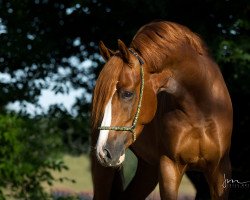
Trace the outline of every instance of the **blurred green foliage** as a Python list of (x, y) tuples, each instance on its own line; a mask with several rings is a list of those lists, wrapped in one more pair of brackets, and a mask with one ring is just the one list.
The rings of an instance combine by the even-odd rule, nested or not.
[(43, 120), (37, 119), (31, 119), (14, 115), (0, 115), (0, 194), (0, 199), (28, 199), (32, 200), (37, 199), (46, 199), (50, 196), (43, 190), (42, 183), (52, 184), (53, 178), (51, 174), (51, 170), (59, 171), (67, 168), (58, 156), (58, 153), (62, 144), (61, 139), (59, 136), (58, 132), (54, 132), (53, 129), (48, 129)]
[(52, 128), (57, 129), (60, 134), (62, 141), (64, 145), (62, 149), (61, 148), (62, 152), (67, 152), (74, 155), (78, 155), (83, 153), (87, 153), (89, 150), (88, 139), (89, 141), (89, 131), (90, 133), (89, 126), (90, 123), (89, 118), (89, 112), (84, 112), (79, 114), (75, 116), (70, 115), (63, 107), (56, 105), (50, 107), (49, 112), (42, 117), (45, 119), (49, 119), (51, 129)]

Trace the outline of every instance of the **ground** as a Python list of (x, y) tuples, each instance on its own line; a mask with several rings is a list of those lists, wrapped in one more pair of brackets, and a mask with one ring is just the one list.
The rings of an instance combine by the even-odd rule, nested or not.
[[(56, 179), (63, 177), (67, 177), (69, 180), (62, 183), (58, 181), (54, 182), (53, 187), (46, 186), (46, 189), (54, 193), (63, 195), (74, 194), (76, 193), (80, 195), (87, 195), (91, 200), (92, 192), (92, 186), (90, 170), (90, 164), (89, 160), (88, 155), (75, 156), (69, 155), (64, 155), (63, 159), (65, 163), (69, 168), (69, 170), (65, 170), (59, 173), (57, 172), (53, 174)], [(179, 191), (179, 199), (186, 199), (184, 200), (194, 199), (195, 190), (190, 182), (186, 176), (184, 176)], [(126, 185), (130, 181), (133, 175), (136, 168), (136, 163), (134, 159), (134, 155), (129, 151), (126, 158), (124, 167), (125, 169)], [(155, 190), (150, 196), (147, 200), (159, 199), (159, 190), (157, 186)], [(74, 180), (75, 182), (69, 181)]]

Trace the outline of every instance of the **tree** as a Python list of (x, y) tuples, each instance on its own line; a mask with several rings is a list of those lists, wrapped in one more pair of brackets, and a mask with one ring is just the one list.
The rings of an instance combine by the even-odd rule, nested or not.
[[(59, 158), (57, 153), (62, 145), (60, 135), (55, 129), (51, 129), (43, 120), (33, 119), (32, 120), (25, 117), (18, 117), (14, 115), (0, 115), (0, 194), (0, 199), (9, 199), (9, 198), (30, 200), (37, 199), (49, 199), (49, 195), (44, 190), (42, 183), (47, 183), (51, 185), (54, 180), (53, 176), (51, 174), (52, 171), (59, 171), (67, 168)], [(45, 123), (48, 126), (44, 126)]]

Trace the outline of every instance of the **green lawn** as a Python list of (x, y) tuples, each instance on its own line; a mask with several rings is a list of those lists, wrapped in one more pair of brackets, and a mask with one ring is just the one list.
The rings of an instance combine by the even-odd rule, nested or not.
[[(64, 155), (63, 159), (65, 163), (69, 168), (69, 170), (64, 170), (61, 172), (52, 172), (53, 176), (57, 179), (64, 177), (70, 180), (66, 180), (62, 182), (57, 181), (48, 189), (57, 190), (66, 190), (74, 192), (91, 191), (92, 191), (92, 185), (90, 169), (90, 164), (88, 155), (74, 156), (68, 155)], [(71, 180), (74, 180), (75, 182), (74, 184)]]
[[(92, 184), (90, 170), (90, 164), (88, 155), (82, 155), (77, 157), (69, 155), (64, 155), (63, 159), (65, 163), (69, 168), (69, 170), (65, 170), (60, 173), (57, 172), (53, 174), (56, 179), (58, 179), (62, 177), (66, 177), (69, 179), (73, 179), (77, 182), (73, 183), (70, 181), (65, 181), (62, 183), (58, 182), (54, 182), (54, 185), (50, 187), (46, 185), (46, 189), (51, 190), (64, 190), (69, 191), (74, 193), (83, 192), (91, 192), (92, 190)], [(126, 184), (130, 181), (134, 174), (136, 167), (137, 163), (136, 163), (134, 155), (129, 151), (128, 153), (127, 151), (124, 169), (125, 178)], [(179, 194), (182, 195), (189, 195), (194, 196), (195, 192), (195, 191), (192, 185), (189, 181), (185, 175), (184, 177), (179, 190)], [(156, 191), (157, 192), (158, 191), (158, 187), (157, 186)]]

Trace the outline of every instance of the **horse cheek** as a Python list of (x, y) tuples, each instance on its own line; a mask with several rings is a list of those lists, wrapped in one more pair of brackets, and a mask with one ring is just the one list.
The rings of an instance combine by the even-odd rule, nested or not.
[(147, 123), (151, 122), (155, 115), (157, 108), (157, 98), (153, 91), (154, 90), (148, 90), (150, 91), (146, 91), (144, 92), (149, 94), (144, 96), (146, 97), (145, 98), (143, 103), (142, 112), (141, 111), (142, 115), (142, 124), (149, 124)]

